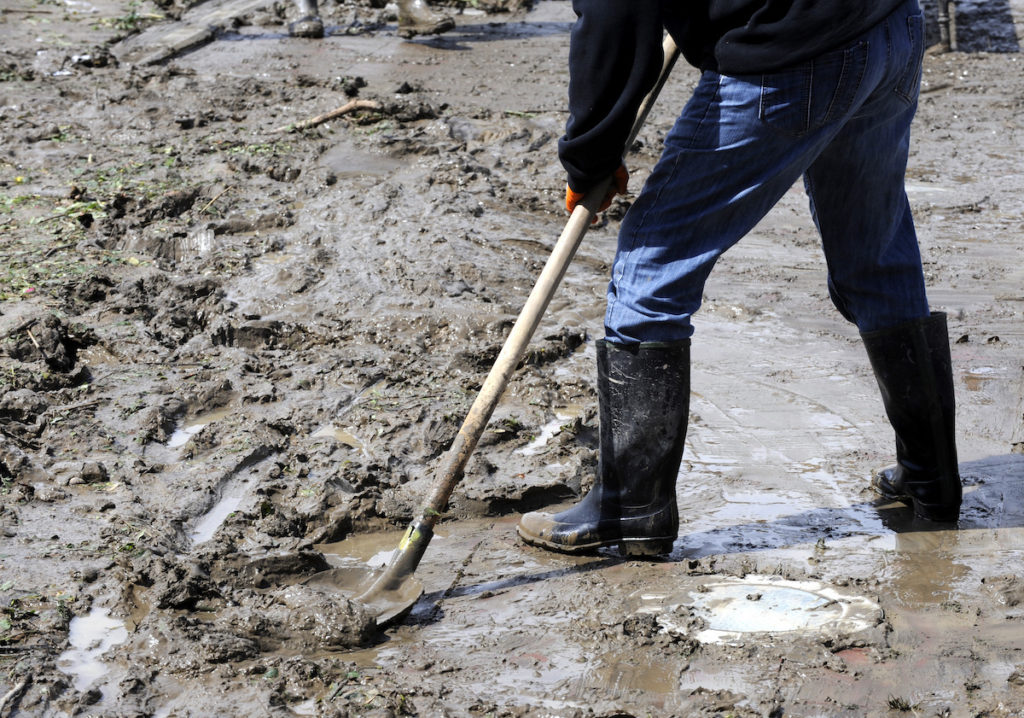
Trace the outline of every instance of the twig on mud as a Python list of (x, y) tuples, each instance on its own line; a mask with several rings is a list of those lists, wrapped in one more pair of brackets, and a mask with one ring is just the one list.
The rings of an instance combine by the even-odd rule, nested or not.
[(351, 100), (346, 104), (328, 112), (300, 122), (286, 125), (276, 128), (271, 132), (293, 132), (310, 128), (360, 109), (381, 111), (384, 107), (379, 102), (371, 100)]
[(222, 196), (229, 191), (230, 187), (226, 187), (209, 201), (200, 211), (200, 215), (204, 213)]
[(0, 714), (3, 714), (9, 702), (13, 705), (15, 701), (19, 700), (27, 687), (30, 680), (30, 676), (26, 676), (22, 681), (0, 698)]
[(12, 329), (9, 334), (11, 337), (19, 332), (30, 328), (38, 322), (38, 318), (30, 318)]
[(43, 356), (44, 360), (48, 358), (45, 351), (42, 348), (39, 343), (34, 336), (30, 328), (26, 328), (25, 331), (28, 336), (33, 344), (40, 353)]
[(69, 217), (66, 212), (62, 212), (45, 217), (37, 220), (36, 223), (39, 224), (44, 224), (56, 220)]
[(75, 246), (75, 243), (65, 243), (67, 244), (58, 245), (53, 247), (49, 249), (44, 253), (44, 257), (49, 257), (58, 252)]
[(99, 398), (75, 404), (57, 407), (58, 411), (76, 411), (102, 403), (108, 399), (103, 398)]

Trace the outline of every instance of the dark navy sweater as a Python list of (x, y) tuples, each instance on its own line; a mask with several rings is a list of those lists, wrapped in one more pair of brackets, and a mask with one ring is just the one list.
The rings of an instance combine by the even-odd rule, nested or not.
[(570, 38), (569, 116), (565, 134), (559, 142), (559, 155), (574, 190), (583, 192), (612, 174), (621, 161), (625, 143), (641, 100), (654, 85), (662, 63), (662, 37), (667, 28), (688, 62), (698, 68), (728, 75), (758, 74), (784, 69), (845, 45), (876, 24), (907, 0), (572, 0), (578, 18)]

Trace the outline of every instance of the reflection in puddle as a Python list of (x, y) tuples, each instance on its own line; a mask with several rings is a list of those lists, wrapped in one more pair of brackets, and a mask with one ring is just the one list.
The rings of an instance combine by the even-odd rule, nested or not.
[[(640, 613), (653, 613), (659, 615), (659, 622), (666, 630), (684, 635), (689, 633), (690, 612), (703, 621), (704, 627), (693, 636), (702, 643), (745, 643), (748, 634), (837, 632), (851, 635), (878, 625), (882, 618), (881, 608), (874, 602), (864, 597), (843, 595), (831, 586), (815, 581), (789, 581), (776, 576), (751, 576), (741, 579), (730, 578), (701, 584), (694, 589), (677, 592), (640, 592), (637, 597)], [(688, 607), (691, 611), (675, 612), (680, 606)]]
[(951, 192), (955, 190), (954, 189), (942, 187), (935, 185), (921, 183), (907, 182), (905, 187), (907, 194), (934, 192)]
[(338, 427), (332, 424), (329, 424), (322, 427), (312, 434), (310, 438), (332, 438), (340, 443), (348, 446), (361, 452), (366, 453), (365, 445), (350, 430)]
[(316, 699), (310, 699), (300, 703), (290, 706), (289, 709), (294, 715), (301, 716), (314, 716), (318, 715), (318, 703)]
[(582, 413), (582, 407), (565, 407), (555, 411), (555, 418), (542, 427), (537, 437), (527, 445), (518, 450), (518, 453), (529, 456), (539, 454), (551, 439), (560, 433), (562, 427), (570, 420), (579, 417)]
[(105, 609), (94, 607), (88, 616), (76, 617), (71, 620), (69, 631), (69, 641), (72, 647), (58, 658), (57, 667), (63, 672), (73, 676), (73, 686), (80, 692), (84, 692), (93, 686), (108, 673), (108, 666), (99, 658), (109, 649), (126, 641), (128, 637), (128, 632), (123, 622), (109, 617), (109, 612)]
[(377, 568), (385, 566), (391, 559), (396, 549), (387, 549), (379, 552), (373, 556), (367, 561), (367, 565), (373, 568)]
[(671, 663), (638, 663), (635, 654), (624, 652), (605, 654), (596, 658), (579, 681), (580, 691), (580, 698), (585, 697), (586, 690), (596, 686), (600, 686), (610, 691), (614, 697), (618, 697), (633, 691), (640, 691), (649, 694), (671, 695), (676, 689), (678, 681), (678, 666)]
[(216, 239), (214, 230), (206, 227), (193, 230), (185, 238), (175, 240), (174, 253), (177, 260), (209, 255), (216, 247)]
[(244, 497), (244, 491), (239, 495), (224, 496), (205, 514), (197, 521), (190, 534), (190, 538), (194, 546), (210, 540), (229, 515), (237, 509)]
[[(379, 568), (387, 565), (403, 537), (405, 531), (388, 531), (379, 533), (353, 534), (341, 541), (315, 546), (316, 550), (322, 552), (333, 567), (342, 567), (354, 564), (364, 564), (372, 568)], [(432, 543), (444, 540), (444, 527), (436, 527)]]
[(83, 0), (65, 0), (65, 5), (69, 12), (74, 13), (95, 13), (99, 10), (92, 4)]
[(168, 448), (177, 448), (183, 446), (189, 439), (203, 428), (206, 424), (193, 424), (193, 425), (175, 430), (167, 442)]
[(999, 378), (999, 372), (996, 368), (990, 367), (977, 367), (971, 369), (963, 374), (963, 382), (970, 391), (977, 391), (981, 390), (986, 382)]
[(318, 164), (329, 169), (339, 178), (372, 175), (383, 175), (403, 166), (403, 163), (389, 156), (372, 153), (356, 148), (353, 144), (342, 142), (330, 148), (319, 157)]
[(709, 664), (694, 666), (680, 675), (678, 690), (685, 694), (695, 690), (714, 691), (728, 691), (742, 696), (750, 691), (751, 677), (741, 668), (727, 665), (721, 666)]
[(192, 436), (200, 432), (204, 427), (213, 422), (228, 416), (233, 411), (229, 406), (215, 411), (200, 415), (185, 423), (173, 432), (166, 444), (168, 448), (178, 448), (186, 444)]

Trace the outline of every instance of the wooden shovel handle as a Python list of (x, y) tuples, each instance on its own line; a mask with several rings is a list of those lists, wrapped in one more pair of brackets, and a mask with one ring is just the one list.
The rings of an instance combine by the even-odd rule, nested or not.
[[(573, 211), (471, 408), (437, 472), (434, 489), (424, 507), (418, 523), (422, 526), (432, 528), (445, 508), (455, 487), (462, 478), (465, 467), (510, 379), (523, 355), (550, 302), (612, 182), (611, 177), (590, 190)], [(625, 147), (628, 152), (647, 118), (679, 55), (679, 51), (671, 37), (667, 34), (663, 44), (664, 58), (663, 68), (655, 85), (642, 102)]]

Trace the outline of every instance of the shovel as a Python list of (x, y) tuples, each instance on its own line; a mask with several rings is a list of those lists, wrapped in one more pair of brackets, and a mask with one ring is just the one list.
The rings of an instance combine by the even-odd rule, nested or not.
[[(423, 593), (423, 586), (413, 575), (433, 535), (433, 528), (445, 509), (452, 492), (462, 477), (466, 465), (562, 278), (611, 184), (610, 178), (587, 193), (571, 215), (458, 433), (437, 471), (433, 490), (419, 515), (408, 528), (387, 565), (383, 568), (347, 567), (333, 569), (315, 574), (302, 582), (345, 595), (364, 605), (379, 627), (383, 627), (404, 617)], [(663, 42), (664, 64), (656, 84), (641, 104), (625, 148), (631, 147), (680, 53), (669, 35)]]

